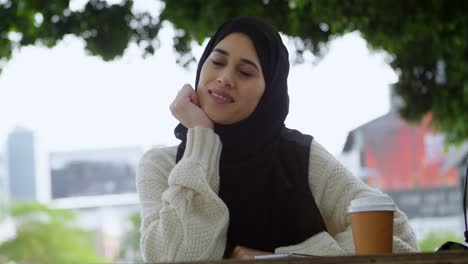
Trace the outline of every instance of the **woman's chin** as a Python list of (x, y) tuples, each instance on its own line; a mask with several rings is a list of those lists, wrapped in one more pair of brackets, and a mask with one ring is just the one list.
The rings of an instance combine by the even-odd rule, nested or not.
[(220, 119), (222, 120), (216, 119), (211, 119), (215, 124), (220, 125), (228, 125), (233, 124), (233, 122), (229, 122), (225, 120)]
[(220, 115), (219, 110), (217, 111), (209, 111), (205, 110), (202, 108), (205, 112), (210, 120), (214, 123), (220, 125), (231, 125), (237, 123), (241, 121), (246, 118), (239, 117), (241, 116), (234, 114), (235, 115), (230, 114), (232, 115), (225, 114), (227, 115)]
[(217, 116), (208, 116), (213, 122), (214, 123), (218, 125), (229, 125), (235, 123), (228, 119)]

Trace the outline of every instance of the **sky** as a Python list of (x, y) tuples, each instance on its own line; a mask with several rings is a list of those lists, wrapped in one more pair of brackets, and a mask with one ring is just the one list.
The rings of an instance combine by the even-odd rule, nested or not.
[[(156, 145), (173, 145), (179, 143), (172, 134), (177, 122), (169, 112), (169, 106), (179, 89), (186, 83), (194, 85), (195, 67), (185, 69), (175, 63), (175, 53), (172, 46), (173, 27), (167, 22), (160, 33), (161, 46), (154, 56), (142, 59), (140, 49), (134, 44), (130, 45), (121, 58), (111, 62), (104, 62), (98, 57), (93, 57), (86, 54), (83, 41), (73, 36), (67, 36), (53, 49), (31, 46), (15, 51), (12, 59), (8, 62), (0, 76), (0, 154), (4, 149), (7, 136), (16, 126), (34, 130), (37, 146), (36, 155), (40, 177), (46, 180), (48, 157), (49, 152), (134, 146), (146, 148)], [(312, 55), (306, 54), (307, 61), (299, 65), (292, 65), (288, 81), (290, 101), (290, 111), (286, 121), (287, 126), (311, 135), (334, 155), (339, 155), (349, 131), (388, 112), (390, 106), (389, 85), (397, 81), (397, 76), (388, 64), (388, 55), (383, 52), (370, 51), (357, 31), (331, 41), (327, 55), (316, 66), (309, 61)], [(199, 58), (204, 46), (194, 45), (194, 56)], [(157, 13), (159, 6), (141, 6), (136, 6)], [(283, 37), (291, 55), (293, 50), (288, 38)], [(46, 187), (41, 188), (40, 193), (47, 193)]]

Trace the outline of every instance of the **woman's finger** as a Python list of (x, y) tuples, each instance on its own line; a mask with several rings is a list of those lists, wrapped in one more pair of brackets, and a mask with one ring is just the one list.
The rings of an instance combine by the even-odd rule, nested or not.
[(213, 128), (214, 124), (207, 116), (199, 106), (199, 100), (196, 92), (190, 84), (185, 84), (179, 91), (177, 95), (174, 100), (170, 106), (171, 114), (177, 119), (185, 126), (189, 128), (198, 126), (210, 128)]
[(178, 97), (181, 97), (183, 100), (188, 101), (194, 103), (194, 99), (193, 98), (196, 93), (190, 84), (185, 84), (181, 89), (178, 94)]
[(197, 92), (196, 91), (193, 91), (192, 95), (191, 93), (191, 102), (196, 105), (199, 106), (200, 106)]

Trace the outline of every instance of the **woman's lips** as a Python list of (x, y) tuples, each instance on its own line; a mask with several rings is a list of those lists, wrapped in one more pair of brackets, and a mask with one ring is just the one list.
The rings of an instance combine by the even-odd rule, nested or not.
[(226, 104), (233, 103), (234, 101), (234, 99), (229, 95), (223, 92), (214, 90), (209, 90), (209, 93), (214, 101), (219, 104)]

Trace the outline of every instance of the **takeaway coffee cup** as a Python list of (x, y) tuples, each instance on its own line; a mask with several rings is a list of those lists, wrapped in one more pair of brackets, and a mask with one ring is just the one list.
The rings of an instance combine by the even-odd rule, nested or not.
[(356, 199), (351, 202), (348, 211), (351, 217), (351, 224), (353, 237), (355, 248), (355, 253), (359, 255), (368, 254), (375, 254), (392, 253), (393, 239), (393, 216), (396, 209), (394, 202), (389, 196), (376, 196)]

